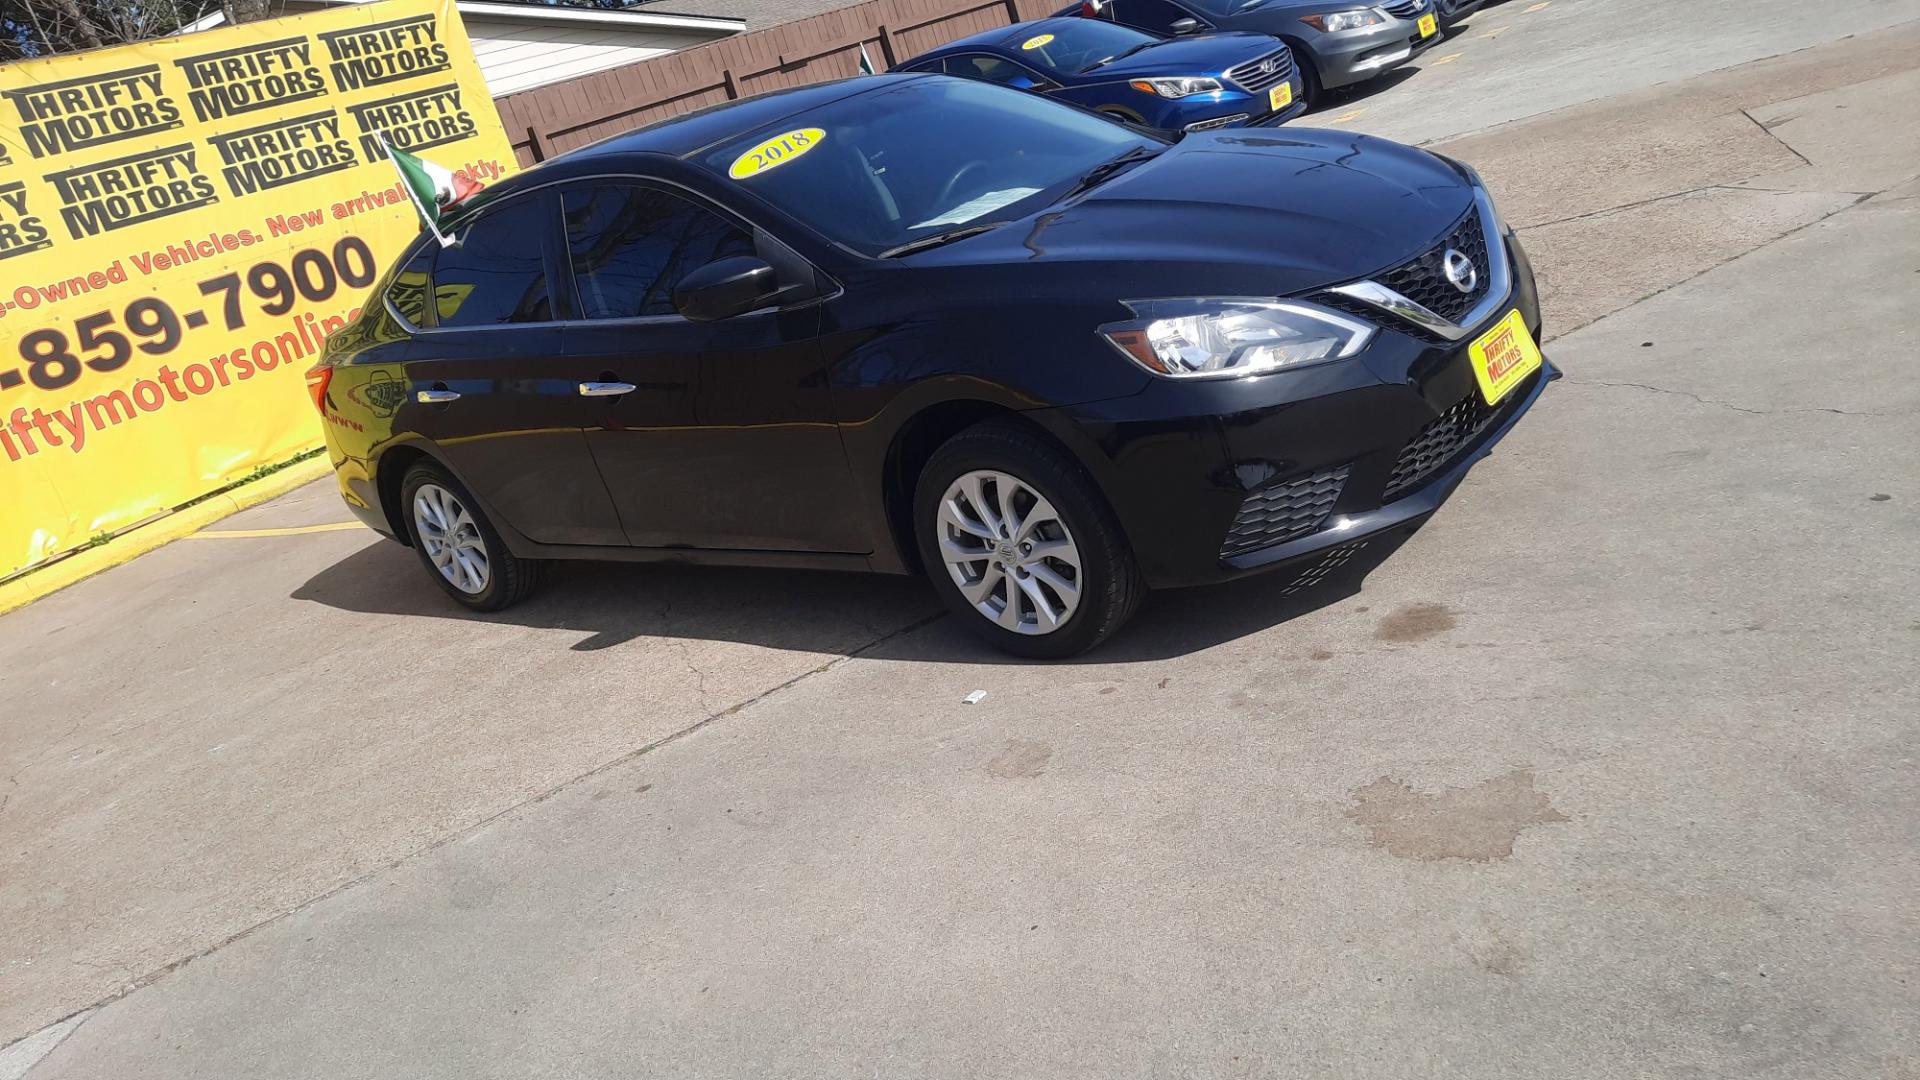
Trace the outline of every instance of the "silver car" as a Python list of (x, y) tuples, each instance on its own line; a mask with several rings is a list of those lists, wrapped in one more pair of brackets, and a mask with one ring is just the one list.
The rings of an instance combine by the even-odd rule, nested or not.
[(1214, 30), (1249, 31), (1279, 37), (1290, 46), (1301, 69), (1305, 96), (1310, 102), (1320, 91), (1359, 83), (1399, 67), (1440, 39), (1442, 19), (1435, 0), (1396, 0), (1371, 5), (1333, 0), (1087, 0), (1063, 12), (1108, 19), (1165, 36)]

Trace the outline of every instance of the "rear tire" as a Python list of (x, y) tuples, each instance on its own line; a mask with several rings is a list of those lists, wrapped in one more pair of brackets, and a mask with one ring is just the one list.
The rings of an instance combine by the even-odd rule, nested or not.
[(967, 629), (1003, 651), (1024, 657), (1054, 659), (1082, 654), (1111, 636), (1132, 614), (1146, 590), (1126, 536), (1104, 497), (1076, 461), (1028, 428), (1006, 420), (988, 420), (960, 432), (935, 452), (917, 481), (913, 510), (915, 535), (926, 571), (941, 599)]
[(475, 611), (498, 611), (522, 600), (535, 589), (543, 564), (513, 556), (476, 501), (451, 473), (434, 460), (421, 460), (409, 468), (402, 481), (400, 510), (412, 545), (432, 579), (454, 600)]

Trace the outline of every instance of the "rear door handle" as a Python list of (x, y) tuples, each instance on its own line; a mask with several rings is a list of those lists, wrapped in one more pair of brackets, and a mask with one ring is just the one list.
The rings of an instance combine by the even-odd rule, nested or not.
[(416, 398), (419, 403), (435, 404), (448, 403), (460, 399), (461, 393), (444, 389), (424, 389), (417, 392)]
[(578, 394), (585, 397), (608, 397), (622, 395), (633, 392), (637, 387), (633, 384), (622, 382), (582, 382), (578, 384)]

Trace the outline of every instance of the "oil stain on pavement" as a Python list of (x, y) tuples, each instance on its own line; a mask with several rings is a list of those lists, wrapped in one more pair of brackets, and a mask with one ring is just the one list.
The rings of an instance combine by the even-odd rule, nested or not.
[(1457, 623), (1454, 614), (1443, 604), (1425, 603), (1403, 607), (1389, 614), (1380, 621), (1374, 635), (1376, 640), (1400, 644), (1413, 643), (1426, 640), (1455, 627)]
[(1027, 778), (1039, 775), (1051, 758), (1051, 746), (1043, 742), (1018, 739), (1007, 740), (1006, 747), (986, 764), (986, 770), (990, 775), (1001, 778)]
[(1448, 788), (1436, 795), (1422, 794), (1406, 783), (1385, 776), (1352, 792), (1355, 802), (1346, 815), (1371, 831), (1371, 843), (1397, 857), (1430, 861), (1454, 859), (1482, 862), (1510, 857), (1519, 834), (1530, 826), (1568, 821), (1535, 786), (1534, 772), (1522, 768), (1469, 787)]

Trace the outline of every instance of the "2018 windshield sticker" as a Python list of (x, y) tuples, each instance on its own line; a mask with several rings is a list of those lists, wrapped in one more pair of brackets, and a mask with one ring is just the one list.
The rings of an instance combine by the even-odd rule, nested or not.
[(1041, 34), (1028, 39), (1022, 44), (1022, 50), (1032, 50), (1037, 49), (1049, 43), (1054, 39), (1054, 35), (1050, 34)]
[(730, 178), (737, 180), (747, 179), (791, 161), (804, 154), (824, 140), (826, 132), (819, 128), (805, 128), (782, 133), (745, 151), (734, 160), (728, 171)]

